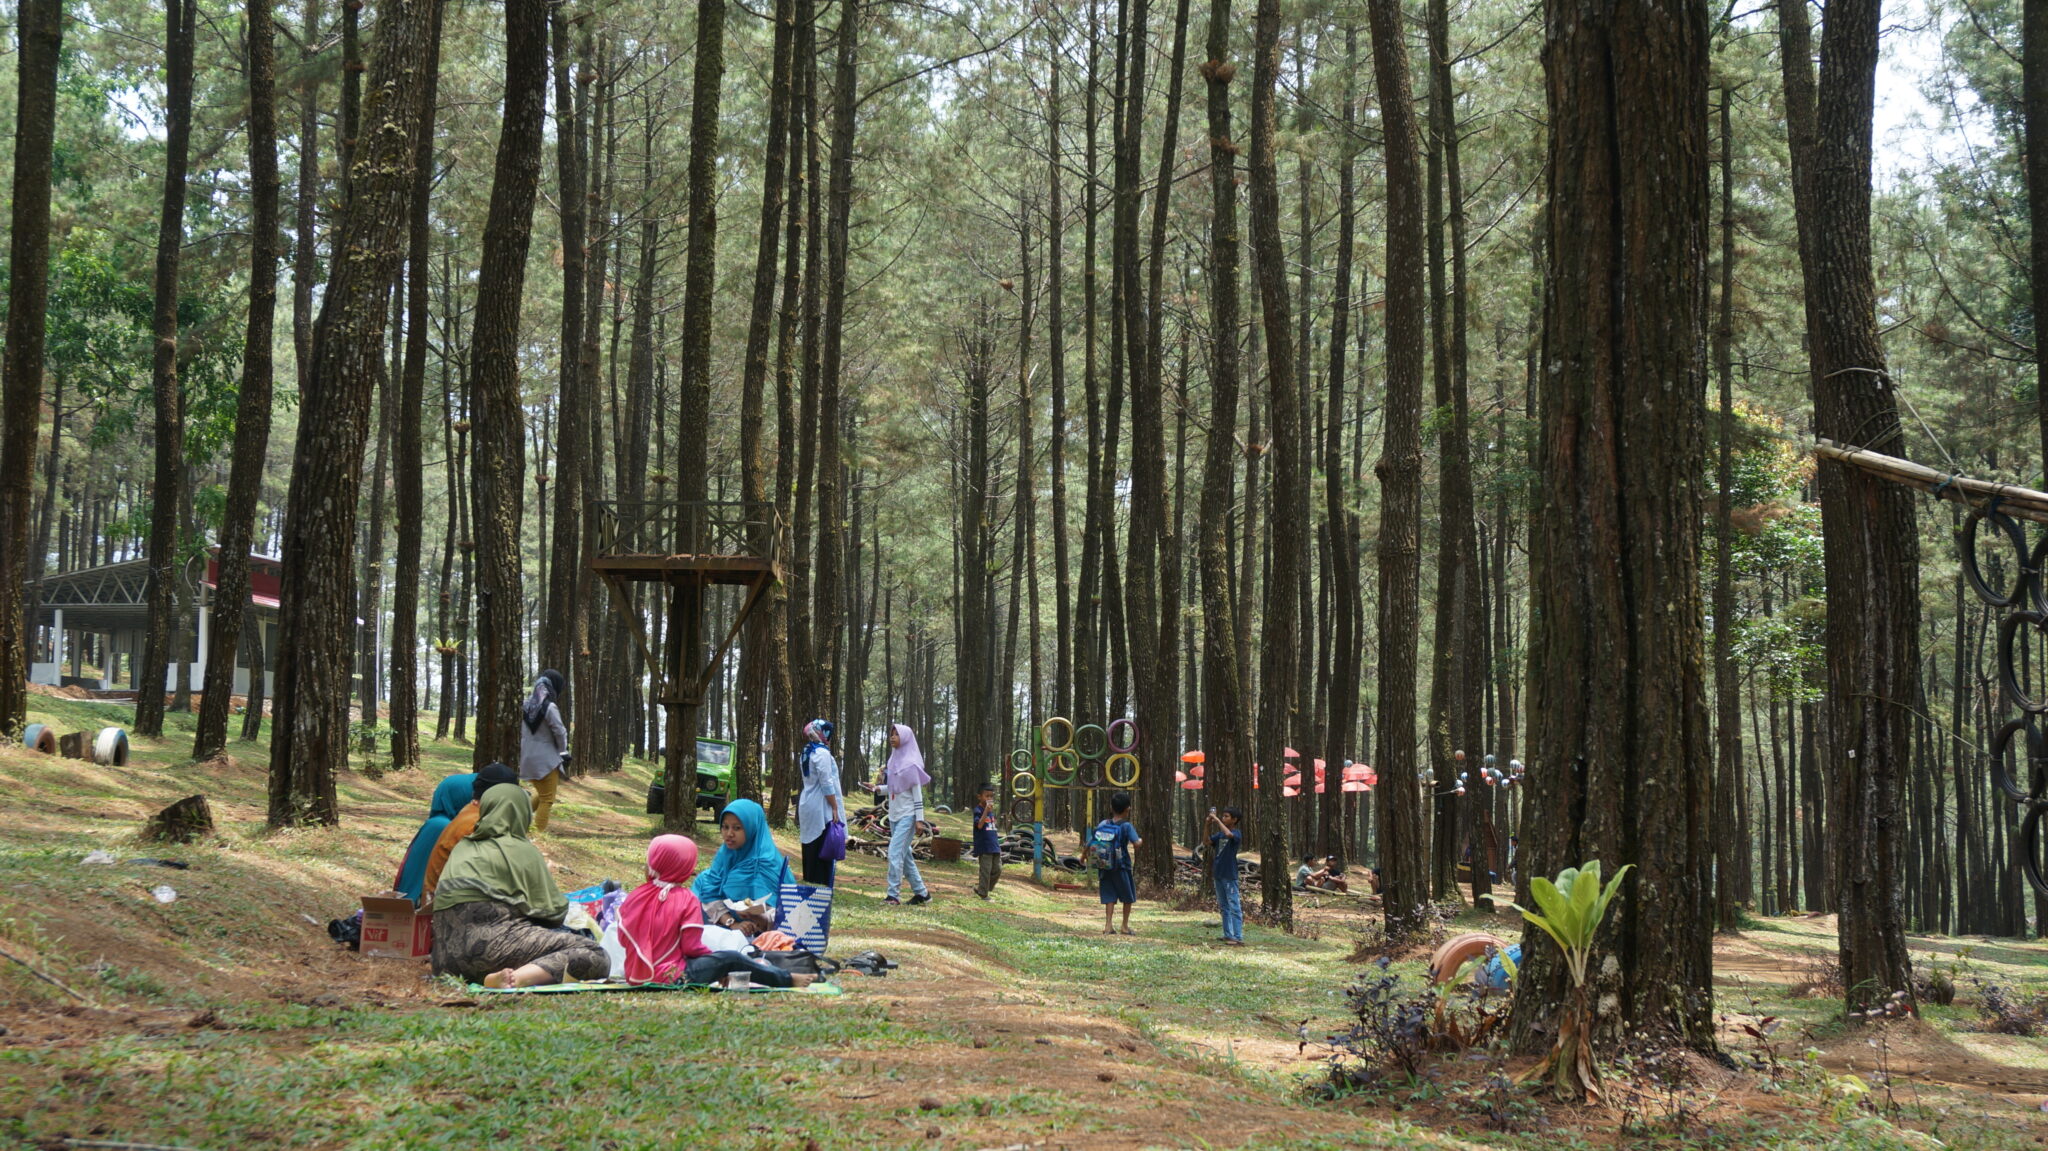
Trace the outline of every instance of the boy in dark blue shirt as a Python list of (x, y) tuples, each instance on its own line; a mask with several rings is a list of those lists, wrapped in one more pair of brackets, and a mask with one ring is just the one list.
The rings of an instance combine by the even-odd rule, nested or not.
[(977, 805), (973, 808), (973, 849), (978, 861), (979, 875), (976, 893), (986, 901), (1001, 878), (1002, 851), (997, 828), (998, 817), (995, 788), (989, 784), (980, 788)]
[(1222, 921), (1222, 943), (1241, 947), (1243, 924), (1240, 893), (1240, 876), (1238, 852), (1242, 842), (1241, 813), (1236, 807), (1209, 810), (1209, 824), (1213, 831), (1209, 837), (1214, 856), (1212, 872), (1215, 895)]
[(1100, 878), (1100, 898), (1105, 910), (1105, 934), (1117, 934), (1114, 919), (1116, 905), (1121, 904), (1123, 909), (1122, 934), (1135, 934), (1128, 921), (1136, 898), (1134, 867), (1130, 850), (1143, 842), (1129, 821), (1132, 797), (1128, 792), (1116, 792), (1110, 799), (1110, 816), (1097, 824), (1083, 854), (1093, 854)]

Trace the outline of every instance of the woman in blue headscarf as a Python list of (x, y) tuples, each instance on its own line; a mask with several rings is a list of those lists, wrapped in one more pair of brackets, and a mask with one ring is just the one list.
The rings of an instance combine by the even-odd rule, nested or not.
[(476, 777), (473, 773), (445, 777), (436, 788), (431, 802), (430, 813), (413, 838), (394, 881), (393, 888), (416, 903), (421, 902), (425, 876), (431, 855), (442, 832), (472, 799)]
[(692, 891), (705, 906), (706, 922), (717, 922), (724, 911), (723, 904), (744, 901), (762, 901), (774, 907), (782, 884), (796, 882), (793, 872), (771, 837), (764, 810), (757, 801), (739, 798), (727, 804), (721, 816), (721, 846), (711, 864), (692, 885)]

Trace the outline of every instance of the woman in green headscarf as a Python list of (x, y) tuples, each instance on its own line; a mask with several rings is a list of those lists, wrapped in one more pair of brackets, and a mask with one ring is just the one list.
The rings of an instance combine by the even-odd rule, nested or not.
[(522, 788), (502, 787), (489, 789), (480, 800), (476, 830), (452, 849), (435, 891), (432, 960), (435, 974), (450, 974), (493, 987), (523, 987), (577, 980), (603, 979), (609, 972), (609, 959), (594, 939), (560, 927), (568, 907), (539, 852), (525, 837), (533, 819), (530, 800)]

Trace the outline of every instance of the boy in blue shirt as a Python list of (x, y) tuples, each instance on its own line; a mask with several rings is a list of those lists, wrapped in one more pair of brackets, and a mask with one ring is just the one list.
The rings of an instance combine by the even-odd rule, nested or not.
[(978, 862), (979, 874), (976, 892), (980, 898), (987, 899), (1001, 878), (1002, 851), (997, 828), (998, 816), (995, 789), (992, 785), (983, 785), (980, 790), (977, 804), (973, 810), (973, 849)]
[(1110, 799), (1110, 816), (1097, 824), (1084, 851), (1084, 856), (1092, 854), (1099, 872), (1100, 897), (1105, 913), (1105, 934), (1117, 934), (1114, 919), (1116, 905), (1121, 904), (1123, 911), (1122, 935), (1135, 935), (1128, 921), (1136, 897), (1134, 869), (1130, 849), (1141, 844), (1141, 839), (1130, 822), (1132, 796), (1126, 792), (1116, 792)]
[(1243, 925), (1240, 891), (1240, 875), (1238, 852), (1242, 842), (1241, 813), (1236, 807), (1219, 810), (1211, 807), (1208, 818), (1210, 826), (1214, 829), (1209, 837), (1214, 857), (1212, 873), (1216, 900), (1222, 919), (1222, 943), (1232, 946), (1241, 946)]

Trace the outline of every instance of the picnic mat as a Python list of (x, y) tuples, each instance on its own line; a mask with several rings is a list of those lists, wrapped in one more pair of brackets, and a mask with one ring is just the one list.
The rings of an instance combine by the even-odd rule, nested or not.
[(491, 988), (473, 983), (468, 985), (469, 992), (475, 994), (564, 994), (588, 992), (718, 992), (731, 994), (766, 993), (795, 993), (834, 996), (843, 994), (842, 990), (834, 984), (820, 980), (804, 988), (775, 988), (755, 985), (746, 992), (732, 992), (716, 985), (682, 984), (633, 984), (603, 981), (569, 982), (521, 988)]

